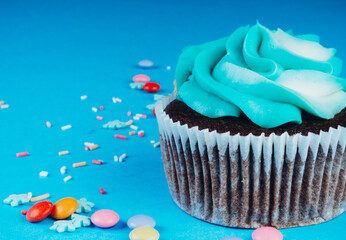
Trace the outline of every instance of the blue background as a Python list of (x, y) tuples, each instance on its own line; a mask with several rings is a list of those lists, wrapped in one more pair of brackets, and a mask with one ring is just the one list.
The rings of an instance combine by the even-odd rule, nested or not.
[[(162, 239), (220, 239), (226, 236), (234, 235), (250, 240), (252, 230), (229, 228), (209, 224), (189, 216), (179, 209), (171, 199), (165, 179), (159, 148), (153, 148), (149, 141), (159, 139), (156, 120), (145, 106), (153, 102), (153, 94), (129, 89), (128, 85), (135, 74), (145, 73), (162, 86), (161, 94), (167, 94), (172, 91), (175, 65), (182, 48), (187, 45), (201, 43), (229, 35), (239, 26), (253, 24), (258, 20), (264, 25), (272, 29), (279, 27), (285, 30), (293, 29), (296, 34), (313, 33), (320, 35), (322, 44), (336, 48), (341, 59), (346, 59), (346, 22), (345, 5), (343, 1), (301, 1), (286, 3), (279, 1), (142, 1), (14, 1), (0, 0), (0, 98), (10, 105), (9, 109), (0, 109), (0, 200), (14, 193), (19, 194), (31, 191), (35, 196), (50, 192), (50, 200), (54, 202), (61, 198), (69, 196), (77, 198), (85, 197), (96, 204), (94, 210), (113, 209), (121, 216), (121, 222), (113, 228), (105, 230), (94, 227), (78, 229), (74, 232), (59, 234), (48, 229), (54, 222), (49, 218), (37, 224), (29, 223), (19, 211), (30, 208), (31, 204), (23, 205), (14, 208), (0, 203), (0, 239), (128, 239), (129, 230), (126, 225), (127, 218), (142, 213), (155, 217)], [(345, 236), (346, 214), (331, 221), (314, 226), (281, 230), (285, 239), (341, 239)], [(113, 138), (115, 131), (102, 129), (102, 124), (113, 119), (129, 120), (125, 113), (129, 111), (146, 114), (150, 117), (135, 124), (145, 131), (145, 137), (132, 136), (126, 141)], [(134, 67), (140, 59), (151, 59), (159, 68), (148, 70), (142, 70)], [(62, 165), (67, 165), (67, 173), (74, 178), (65, 184), (59, 170)], [(101, 148), (86, 152), (83, 145), (86, 141), (98, 143)], [(113, 163), (113, 156), (127, 153), (128, 157), (124, 163)], [(72, 169), (72, 162), (88, 161), (87, 167)], [(30, 156), (16, 159), (15, 153), (29, 150)], [(102, 159), (107, 163), (101, 166), (91, 164), (91, 159)], [(48, 171), (50, 175), (43, 180), (37, 175), (43, 170)], [(93, 113), (91, 107), (105, 106), (103, 112)], [(112, 104), (111, 97), (123, 98), (123, 103)], [(71, 154), (58, 157), (58, 151), (69, 150)], [(72, 129), (62, 131), (60, 127), (71, 123)], [(108, 194), (102, 195), (98, 192), (101, 186)], [(106, 120), (96, 121), (96, 115), (101, 115)], [(88, 99), (81, 102), (80, 95), (88, 95)], [(46, 120), (53, 124), (52, 129), (45, 126)], [(129, 130), (125, 129), (117, 132), (127, 134)], [(85, 133), (90, 129), (96, 130), (91, 134)], [(172, 66), (172, 70), (167, 70), (165, 66)]]

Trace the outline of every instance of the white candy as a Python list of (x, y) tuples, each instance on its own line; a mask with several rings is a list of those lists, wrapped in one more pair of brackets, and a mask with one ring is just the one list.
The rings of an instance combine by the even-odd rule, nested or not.
[(39, 174), (40, 177), (44, 178), (48, 176), (48, 172), (46, 171), (41, 171)]
[(69, 125), (68, 125), (61, 127), (62, 130), (66, 130), (71, 128), (73, 126)]
[(117, 162), (118, 162), (118, 156), (114, 156), (114, 161)]
[(73, 177), (70, 176), (68, 176), (63, 179), (65, 183), (66, 182), (68, 181)]
[(60, 172), (61, 174), (65, 174), (66, 172), (66, 166), (62, 166), (64, 167), (61, 167)]
[(122, 154), (119, 158), (119, 162), (123, 162), (123, 160), (126, 156), (126, 153)]
[(99, 110), (95, 107), (93, 107), (91, 109), (93, 112), (97, 112)]
[(134, 125), (130, 125), (130, 128), (134, 130), (138, 130), (138, 127)]
[(87, 99), (87, 95), (84, 95), (80, 97), (82, 99), (80, 100), (84, 100)]

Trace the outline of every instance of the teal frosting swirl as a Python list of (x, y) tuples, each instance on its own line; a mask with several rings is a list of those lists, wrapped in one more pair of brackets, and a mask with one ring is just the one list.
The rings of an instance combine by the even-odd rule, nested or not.
[(212, 118), (227, 116), (238, 117), (244, 113), (251, 121), (263, 128), (272, 128), (289, 122), (302, 123), (301, 114), (302, 110), (324, 119), (331, 119), (336, 114), (344, 109), (346, 105), (346, 80), (338, 77), (342, 67), (342, 61), (334, 56), (336, 49), (324, 48), (319, 42), (319, 37), (315, 35), (303, 35), (295, 36), (290, 32), (285, 32), (280, 29), (273, 32), (258, 23), (251, 27), (247, 26), (238, 28), (231, 36), (196, 46), (190, 46), (184, 49), (179, 59), (176, 71), (176, 85), (178, 92), (178, 98), (200, 114)]

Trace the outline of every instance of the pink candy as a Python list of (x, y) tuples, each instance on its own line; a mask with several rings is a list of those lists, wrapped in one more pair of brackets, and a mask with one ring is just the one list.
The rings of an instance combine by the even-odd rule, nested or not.
[(18, 153), (17, 152), (16, 157), (22, 157), (27, 156), (30, 154), (27, 152), (20, 152), (22, 153)]
[(282, 233), (275, 228), (271, 227), (261, 227), (257, 229), (252, 233), (252, 236), (253, 240), (283, 240), (283, 236)]
[(144, 131), (142, 130), (138, 132), (138, 136), (141, 137), (145, 136), (144, 135)]
[(135, 75), (133, 78), (133, 81), (136, 82), (148, 82), (150, 81), (150, 77), (144, 74), (137, 74), (139, 75)]
[(131, 111), (128, 111), (127, 114), (127, 116), (131, 116)]
[(120, 139), (127, 139), (127, 136), (116, 134), (115, 133), (114, 137)]
[(97, 116), (96, 119), (99, 120), (103, 120), (103, 117), (101, 116)]
[(112, 227), (118, 223), (120, 218), (118, 214), (115, 212), (111, 210), (104, 209), (96, 212), (91, 216), (91, 220), (93, 224), (101, 228), (108, 228)]

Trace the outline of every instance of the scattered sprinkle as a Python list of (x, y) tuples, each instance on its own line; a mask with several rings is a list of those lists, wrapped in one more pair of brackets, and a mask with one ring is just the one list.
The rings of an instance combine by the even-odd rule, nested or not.
[(3, 105), (5, 103), (2, 99), (2, 101), (0, 101), (0, 105)]
[(88, 147), (90, 151), (91, 150), (94, 150), (98, 148), (99, 147), (98, 144), (93, 144), (95, 145), (92, 145)]
[(73, 177), (70, 176), (68, 176), (63, 179), (65, 183), (66, 182), (68, 181)]
[(118, 162), (118, 156), (115, 155), (114, 157), (114, 161), (117, 162)]
[(102, 106), (100, 106), (99, 109), (102, 110), (105, 108)]
[(83, 162), (73, 163), (72, 167), (73, 165), (73, 169), (74, 168), (85, 166), (86, 166), (86, 162), (85, 161)]
[(96, 144), (89, 142), (84, 142), (84, 145), (88, 147), (89, 147), (91, 146)]
[(27, 156), (30, 154), (27, 152), (19, 152), (21, 153), (16, 153), (16, 157), (22, 157)]
[(69, 125), (68, 125), (61, 127), (62, 130), (66, 130), (71, 128), (73, 126)]
[(46, 171), (41, 171), (39, 174), (40, 177), (43, 178), (47, 177), (48, 176), (48, 172)]
[(160, 142), (157, 142), (153, 144), (153, 147), (157, 147), (160, 146)]
[(93, 112), (97, 112), (99, 110), (95, 107), (93, 107), (91, 109)]
[(96, 116), (96, 119), (99, 120), (103, 120), (103, 117), (101, 116)]
[(167, 68), (167, 70), (171, 70), (171, 66), (167, 66), (166, 70)]
[(127, 136), (116, 134), (115, 133), (114, 137), (120, 139), (127, 139)]
[(130, 131), (129, 134), (130, 136), (135, 135), (136, 132), (134, 131)]
[(98, 165), (102, 165), (103, 163), (103, 161), (101, 160), (92, 160), (92, 163)]
[(50, 122), (48, 121), (46, 121), (46, 126), (49, 128), (52, 126)]
[(138, 136), (141, 137), (145, 136), (144, 135), (144, 131), (142, 130), (138, 132)]
[(153, 140), (151, 140), (150, 143), (153, 144), (156, 142)]
[(82, 100), (83, 100), (87, 99), (87, 95), (83, 95), (79, 98)]
[(131, 116), (131, 111), (128, 111), (127, 114), (127, 116)]
[(126, 126), (130, 125), (134, 122), (131, 120), (130, 120), (126, 122)]
[(0, 106), (1, 108), (2, 109), (9, 108), (9, 104), (4, 104)]
[(123, 162), (123, 161), (126, 157), (127, 156), (125, 152), (124, 154), (122, 154), (119, 158), (119, 162)]
[(134, 130), (138, 130), (138, 127), (134, 125), (130, 125), (130, 128)]
[(57, 154), (60, 156), (69, 154), (69, 151), (65, 150), (66, 151), (61, 151)]
[(65, 174), (66, 172), (66, 166), (64, 166), (60, 168), (60, 172), (61, 174)]
[(139, 120), (141, 118), (138, 116), (134, 116), (133, 119), (135, 120)]
[(100, 192), (102, 195), (106, 193), (105, 192), (103, 188), (100, 188)]
[(48, 193), (35, 197), (31, 198), (30, 201), (33, 202), (39, 201), (45, 199), (49, 198), (50, 194), (49, 196), (49, 193)]
[(112, 99), (113, 103), (117, 103), (117, 102), (121, 103), (122, 101), (122, 99), (113, 97)]

